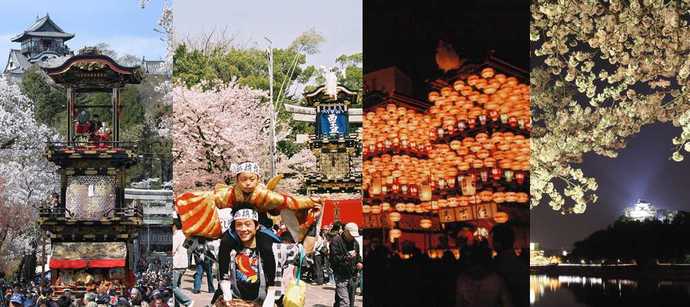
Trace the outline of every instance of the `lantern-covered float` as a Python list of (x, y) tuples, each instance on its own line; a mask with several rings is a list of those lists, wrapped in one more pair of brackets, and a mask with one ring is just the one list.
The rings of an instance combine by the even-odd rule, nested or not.
[(397, 250), (401, 251), (400, 242), (411, 241), (421, 248), (432, 258), (440, 258), (446, 250), (459, 257), (458, 247), (447, 235), (463, 230), (471, 235), (486, 235), (496, 223), (508, 223), (516, 229), (518, 245), (526, 246), (529, 223), (528, 203), (529, 197), (529, 138), (531, 127), (529, 89), (522, 71), (490, 57), (485, 63), (464, 66), (452, 75), (430, 82), (426, 101), (420, 101), (393, 91), (369, 93), (370, 99), (364, 114), (363, 181), (365, 227), (369, 237), (378, 237)]
[[(59, 166), (60, 182), (60, 192), (53, 196), (52, 202), (40, 208), (38, 225), (50, 235), (51, 253), (49, 263), (51, 271), (51, 286), (54, 290), (53, 295), (58, 296), (68, 289), (78, 296), (88, 291), (107, 286), (124, 295), (125, 288), (134, 284), (134, 241), (143, 222), (142, 208), (135, 203), (128, 206), (124, 201), (125, 174), (128, 168), (136, 163), (135, 143), (120, 140), (120, 119), (123, 109), (120, 100), (120, 90), (130, 84), (139, 84), (142, 80), (143, 74), (140, 68), (123, 66), (94, 48), (84, 48), (78, 55), (68, 58), (59, 65), (43, 68), (48, 77), (58, 85), (65, 88), (67, 95), (67, 115), (66, 140), (48, 143), (48, 159)], [(94, 93), (107, 93), (111, 95), (110, 103), (94, 103), (89, 97)]]

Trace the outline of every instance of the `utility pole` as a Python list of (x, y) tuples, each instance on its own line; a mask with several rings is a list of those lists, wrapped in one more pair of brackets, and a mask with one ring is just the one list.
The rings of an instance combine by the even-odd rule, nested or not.
[(270, 135), (271, 145), (270, 149), (271, 161), (271, 178), (276, 175), (276, 141), (275, 137), (276, 121), (275, 107), (273, 99), (273, 81), (274, 77), (273, 72), (273, 57), (272, 42), (268, 37), (264, 37), (268, 44), (268, 49), (269, 63), (268, 67), (269, 87), (270, 111)]

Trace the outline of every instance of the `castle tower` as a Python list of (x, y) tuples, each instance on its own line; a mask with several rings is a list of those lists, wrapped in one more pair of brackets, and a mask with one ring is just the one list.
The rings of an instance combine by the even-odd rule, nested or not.
[(14, 49), (10, 50), (8, 61), (3, 73), (13, 79), (20, 79), (23, 74), (30, 68), (31, 64), (43, 62), (52, 59), (67, 56), (72, 54), (65, 42), (73, 38), (74, 34), (65, 32), (46, 14), (44, 17), (37, 19), (34, 23), (21, 33), (12, 38), (10, 41), (21, 44), (21, 49)]

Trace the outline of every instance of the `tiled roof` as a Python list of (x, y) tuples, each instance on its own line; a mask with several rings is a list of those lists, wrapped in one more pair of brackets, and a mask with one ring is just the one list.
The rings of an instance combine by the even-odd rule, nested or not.
[(74, 34), (64, 32), (61, 28), (50, 19), (49, 15), (48, 15), (36, 20), (29, 28), (20, 34), (14, 37), (11, 41), (16, 42), (20, 41), (27, 36), (38, 36), (47, 37), (64, 38), (66, 41), (74, 37)]
[(11, 62), (16, 62), (19, 66), (9, 69), (6, 65), (4, 73), (17, 73), (21, 74), (30, 68), (31, 64), (28, 60), (20, 51), (16, 49), (12, 49), (9, 54), (8, 61), (7, 65)]

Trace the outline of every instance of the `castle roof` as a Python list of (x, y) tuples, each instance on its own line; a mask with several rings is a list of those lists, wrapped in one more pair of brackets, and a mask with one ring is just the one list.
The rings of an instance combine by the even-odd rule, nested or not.
[(47, 15), (38, 19), (27, 29), (10, 40), (13, 42), (21, 42), (25, 40), (30, 37), (62, 38), (65, 42), (66, 41), (74, 37), (74, 34), (65, 32)]

